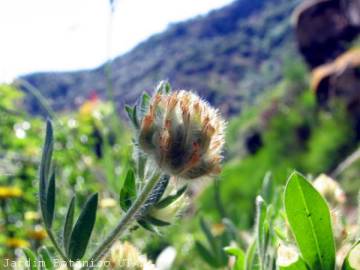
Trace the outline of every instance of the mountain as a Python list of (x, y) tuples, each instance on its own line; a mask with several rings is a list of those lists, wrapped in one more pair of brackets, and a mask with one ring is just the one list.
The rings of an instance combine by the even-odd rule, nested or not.
[[(251, 103), (261, 93), (270, 88), (281, 79), (284, 59), (295, 53), (295, 44), (290, 19), (293, 10), (300, 0), (238, 0), (225, 7), (187, 21), (170, 25), (166, 31), (151, 37), (126, 54), (114, 59), (111, 66), (111, 81), (115, 99), (120, 109), (126, 103), (133, 103), (140, 93), (145, 90), (150, 91), (160, 80), (168, 79), (175, 88), (193, 89), (206, 98), (213, 104), (220, 107), (223, 113), (229, 115), (241, 112), (242, 105)], [(102, 97), (106, 98), (106, 63), (96, 69), (72, 72), (50, 72), (30, 74), (21, 78), (39, 89), (49, 101), (54, 110), (70, 110), (76, 107), (94, 91)], [(42, 113), (39, 103), (30, 94), (26, 104), (32, 113)]]

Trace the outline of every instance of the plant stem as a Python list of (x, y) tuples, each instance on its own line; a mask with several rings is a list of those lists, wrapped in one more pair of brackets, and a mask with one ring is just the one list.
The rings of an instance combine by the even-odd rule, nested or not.
[[(88, 261), (93, 265), (97, 265), (101, 259), (108, 251), (114, 243), (129, 226), (134, 219), (134, 217), (137, 213), (142, 207), (146, 201), (148, 197), (160, 178), (160, 174), (156, 173), (156, 177), (151, 177), (145, 185), (143, 189), (132, 205), (124, 216), (120, 221), (113, 231), (111, 232), (94, 252)], [(89, 267), (85, 267), (81, 269), (89, 269)]]
[(57, 251), (61, 257), (66, 263), (68, 268), (72, 270), (73, 269), (72, 265), (70, 261), (62, 250), (57, 242), (53, 233), (50, 229), (46, 228), (47, 233), (54, 247)]

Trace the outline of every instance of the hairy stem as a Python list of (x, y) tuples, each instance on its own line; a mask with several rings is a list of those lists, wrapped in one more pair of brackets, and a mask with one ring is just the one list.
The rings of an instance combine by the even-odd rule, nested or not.
[(50, 229), (46, 228), (47, 233), (54, 247), (61, 257), (66, 263), (68, 268), (71, 270), (73, 269), (73, 267), (70, 260), (67, 257), (60, 247), (58, 243), (55, 238), (54, 234), (53, 233)]
[[(91, 265), (97, 265), (102, 258), (109, 250), (114, 243), (129, 226), (134, 220), (134, 218), (137, 213), (143, 206), (145, 204), (148, 197), (159, 180), (161, 175), (157, 173), (155, 177), (151, 177), (145, 185), (143, 189), (132, 205), (124, 216), (120, 221), (113, 231), (111, 232), (94, 252), (88, 261), (91, 262)], [(90, 269), (90, 267), (84, 267), (81, 269)]]

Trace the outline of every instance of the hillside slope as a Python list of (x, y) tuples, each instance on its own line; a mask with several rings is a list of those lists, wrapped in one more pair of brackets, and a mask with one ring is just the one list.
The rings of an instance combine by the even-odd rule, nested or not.
[[(115, 59), (112, 65), (112, 82), (116, 101), (121, 108), (125, 103), (133, 103), (139, 93), (145, 90), (150, 91), (159, 80), (168, 79), (175, 88), (183, 88), (194, 89), (227, 114), (239, 113), (242, 104), (251, 103), (257, 95), (281, 79), (283, 57), (295, 52), (292, 31), (290, 22), (291, 12), (300, 0), (238, 0), (223, 8), (211, 12), (207, 15), (195, 18), (188, 21), (172, 25), (163, 33), (154, 36), (139, 45), (128, 53)], [(72, 109), (90, 95), (94, 90), (101, 96), (106, 97), (105, 64), (96, 69), (87, 71), (31, 74), (22, 78), (40, 89), (44, 96), (48, 98), (54, 110)], [(29, 96), (27, 105), (33, 113), (41, 113), (41, 109), (35, 99)]]

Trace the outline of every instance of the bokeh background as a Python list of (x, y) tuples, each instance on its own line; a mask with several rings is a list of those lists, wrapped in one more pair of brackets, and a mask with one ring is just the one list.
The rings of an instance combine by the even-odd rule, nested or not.
[(68, 199), (75, 191), (78, 195), (78, 206), (82, 205), (87, 195), (94, 191), (100, 191), (100, 208), (93, 247), (115, 223), (121, 214), (118, 199), (125, 173), (132, 163), (131, 129), (123, 111), (125, 104), (133, 104), (143, 91), (151, 92), (160, 80), (168, 80), (175, 89), (187, 89), (195, 91), (219, 109), (228, 122), (223, 170), (218, 181), (200, 181), (190, 184), (191, 203), (179, 221), (155, 238), (140, 229), (126, 238), (154, 261), (166, 247), (173, 246), (177, 254), (172, 269), (212, 269), (197, 253), (194, 242), (204, 237), (199, 227), (199, 217), (205, 217), (213, 227), (213, 233), (221, 236), (223, 229), (222, 218), (230, 218), (239, 230), (248, 231), (254, 221), (254, 200), (261, 186), (264, 175), (271, 170), (277, 184), (283, 184), (294, 168), (312, 178), (325, 172), (341, 183), (347, 195), (348, 218), (352, 218), (360, 185), (360, 41), (360, 3), (355, 0), (208, 0), (204, 1), (148, 0), (77, 0), (73, 1), (43, 0), (5, 0), (0, 3), (0, 186), (0, 258), (16, 258), (21, 247), (37, 248), (48, 241), (39, 218), (37, 196), (37, 173), (44, 133), (44, 119), (51, 118), (55, 124), (56, 146), (55, 158), (58, 170), (58, 200), (57, 216), (65, 215)]

